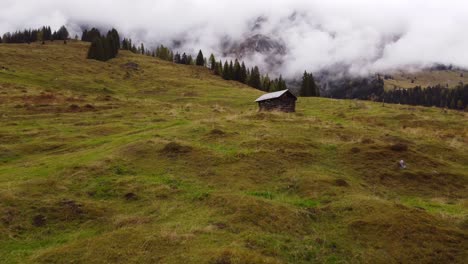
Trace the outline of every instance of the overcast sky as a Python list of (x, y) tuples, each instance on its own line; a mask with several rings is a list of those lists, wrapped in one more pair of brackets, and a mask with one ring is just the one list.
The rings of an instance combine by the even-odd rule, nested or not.
[[(239, 40), (254, 33), (264, 34), (284, 43), (287, 49), (287, 55), (280, 71), (290, 77), (305, 70), (314, 71), (340, 64), (351, 66), (351, 72), (356, 74), (390, 70), (395, 68), (428, 66), (434, 63), (452, 64), (468, 68), (468, 1), (456, 0), (271, 0), (133, 0), (0, 0), (0, 32), (47, 25), (57, 28), (63, 24), (73, 31), (79, 31), (79, 25), (94, 25), (117, 28), (121, 34), (149, 44), (161, 43), (170, 44), (172, 39), (183, 39), (187, 42), (181, 49), (193, 52), (199, 49), (220, 54), (220, 41), (228, 39)], [(263, 17), (266, 22), (253, 33), (250, 28), (258, 17)], [(250, 61), (261, 65), (264, 60), (263, 56), (253, 56)], [(296, 12), (295, 20), (290, 18)]]

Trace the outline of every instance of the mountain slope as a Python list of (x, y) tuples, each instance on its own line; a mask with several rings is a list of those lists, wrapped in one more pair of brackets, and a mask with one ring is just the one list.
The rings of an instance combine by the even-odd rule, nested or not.
[[(430, 108), (384, 105), (369, 102), (308, 98), (299, 98), (296, 114), (258, 113), (254, 101), (260, 92), (234, 82), (227, 82), (198, 67), (176, 65), (149, 57), (123, 52), (117, 58), (105, 63), (85, 59), (87, 43), (73, 42), (68, 44), (0, 45), (0, 244), (0, 256), (5, 263), (129, 263), (305, 263), (316, 262), (339, 263), (384, 263), (415, 262), (463, 263), (468, 251), (468, 205), (466, 196), (468, 184), (468, 134), (466, 113)], [(402, 159), (408, 164), (407, 170), (399, 169), (396, 162)]]
[(389, 89), (400, 88), (410, 89), (419, 86), (425, 88), (429, 86), (435, 86), (439, 85), (443, 87), (452, 88), (456, 87), (461, 83), (465, 84), (468, 83), (468, 71), (460, 69), (435, 69), (429, 69), (412, 72), (399, 71), (395, 73), (387, 75), (384, 79), (385, 89)]

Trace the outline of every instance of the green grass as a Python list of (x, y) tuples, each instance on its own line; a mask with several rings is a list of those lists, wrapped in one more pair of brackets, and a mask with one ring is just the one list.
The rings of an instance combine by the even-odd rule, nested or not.
[[(70, 41), (67, 45), (56, 43), (21, 45), (0, 45), (0, 66), (8, 68), (0, 72), (0, 258), (3, 263), (190, 263), (463, 263), (467, 253), (468, 191), (468, 118), (467, 113), (428, 108), (320, 98), (298, 98), (297, 113), (258, 113), (254, 100), (263, 93), (235, 82), (227, 82), (200, 67), (178, 65), (122, 51), (117, 58), (107, 62), (86, 60), (87, 43)], [(405, 151), (391, 150), (393, 144), (404, 144), (409, 148)], [(127, 62), (139, 63), (138, 71), (124, 68)], [(409, 167), (402, 171), (396, 164), (402, 158)]]

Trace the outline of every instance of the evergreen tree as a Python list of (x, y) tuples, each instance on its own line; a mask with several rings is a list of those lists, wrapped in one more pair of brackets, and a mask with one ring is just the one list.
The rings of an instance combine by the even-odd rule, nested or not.
[(234, 68), (232, 60), (231, 60), (229, 64), (228, 72), (229, 76), (229, 80), (235, 80), (233, 79), (234, 77)]
[(122, 41), (122, 49), (125, 50), (129, 50), (129, 44), (127, 39), (125, 37)]
[(36, 37), (37, 41), (44, 42), (44, 40), (43, 35), (44, 35), (42, 30), (40, 30), (35, 34), (37, 34)]
[[(163, 60), (170, 61), (174, 61), (174, 56), (172, 51), (168, 48), (162, 45), (160, 45), (160, 46), (156, 48), (155, 55), (157, 57)], [(179, 57), (180, 59), (180, 54)]]
[(185, 52), (184, 54), (183, 52), (181, 59), (181, 64), (188, 64), (188, 57)]
[(239, 79), (240, 82), (245, 84), (247, 81), (247, 70), (245, 65), (242, 61), (241, 68)]
[(205, 62), (203, 54), (201, 50), (200, 49), (196, 59), (196, 65), (199, 66), (204, 66), (205, 64)]
[(86, 29), (84, 29), (82, 33), (81, 41), (86, 41), (88, 38), (88, 30)]
[(217, 66), (216, 65), (216, 60), (214, 55), (212, 53), (209, 58), (210, 68), (213, 71), (215, 71)]
[(115, 45), (115, 41), (113, 36), (109, 34), (108, 34), (106, 38), (105, 39), (105, 49), (107, 54), (107, 58), (114, 58), (118, 53), (118, 49)]
[[(120, 39), (119, 33), (118, 33), (116, 29), (113, 28), (113, 29), (108, 32), (107, 37), (111, 39), (112, 39), (112, 45), (111, 45), (113, 50), (116, 51), (117, 51), (121, 48)], [(116, 53), (118, 52), (114, 52)]]
[(271, 81), (268, 74), (262, 78), (263, 82), (262, 80), (262, 85), (263, 91), (269, 92), (273, 91), (271, 89)]
[(314, 79), (314, 78), (311, 72), (310, 74), (305, 71), (303, 76), (301, 86), (300, 95), (306, 97), (319, 96), (319, 91)]
[(69, 37), (69, 33), (65, 26), (62, 26), (56, 33), (55, 39), (58, 40), (67, 40)]
[(179, 64), (181, 64), (181, 55), (177, 52), (174, 56), (174, 63)]
[(257, 89), (261, 89), (261, 83), (260, 74), (259, 70), (257, 66), (256, 66), (252, 69), (250, 78), (249, 83), (250, 86)]
[(217, 62), (215, 64), (214, 74), (220, 76), (222, 76), (223, 72), (223, 66), (221, 61)]
[(44, 40), (48, 40), (51, 41), (52, 39), (52, 32), (50, 26), (46, 27), (43, 28), (44, 32)]
[(222, 71), (222, 75), (223, 79), (228, 80), (230, 80), (230, 78), (229, 65), (227, 61), (225, 61)]
[[(98, 29), (94, 28), (92, 28), (92, 29), (88, 31), (86, 30), (83, 31), (82, 40), (82, 41), (89, 42), (93, 42), (94, 39), (102, 37)], [(48, 30), (46, 35), (50, 33), (50, 27)], [(44, 37), (47, 39), (47, 36)]]
[[(116, 57), (119, 51), (120, 47), (120, 41), (118, 33), (115, 29), (110, 30), (105, 37), (100, 35), (100, 33), (92, 30), (97, 37), (94, 38), (88, 51), (88, 59), (93, 59), (101, 61), (106, 61)], [(88, 39), (90, 36), (90, 32), (83, 31), (83, 39)], [(129, 43), (125, 38), (122, 44), (126, 47), (128, 47)], [(64, 34), (60, 36), (65, 36)], [(57, 32), (57, 36), (59, 35)]]
[(98, 38), (94, 39), (88, 52), (88, 59), (93, 59), (101, 61), (105, 61), (106, 60), (106, 56), (101, 38)]
[(241, 79), (241, 67), (238, 60), (236, 59), (234, 63), (233, 72), (233, 80), (238, 81), (242, 80)]
[(286, 90), (287, 88), (286, 83), (283, 79), (281, 74), (279, 78), (277, 81), (277, 91), (279, 91)]
[(113, 51), (111, 45), (110, 46), (112, 40), (106, 37), (101, 37), (100, 40), (101, 40), (104, 51), (104, 57), (103, 61), (105, 61), (113, 57)]

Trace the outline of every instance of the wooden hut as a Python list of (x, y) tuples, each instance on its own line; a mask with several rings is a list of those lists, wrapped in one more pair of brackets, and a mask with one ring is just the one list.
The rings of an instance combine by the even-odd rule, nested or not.
[(295, 112), (295, 105), (298, 98), (288, 90), (283, 90), (281, 91), (265, 94), (260, 97), (255, 101), (258, 102), (260, 111), (269, 111), (276, 110), (286, 112)]

